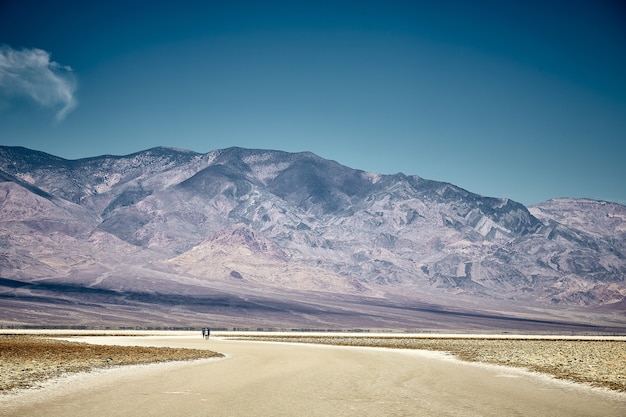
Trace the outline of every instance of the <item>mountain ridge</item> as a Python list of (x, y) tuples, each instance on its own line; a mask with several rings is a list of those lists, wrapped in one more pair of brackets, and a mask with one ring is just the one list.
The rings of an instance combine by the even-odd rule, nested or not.
[[(201, 153), (162, 146), (124, 156), (106, 155), (72, 161), (20, 147), (0, 147), (0, 238), (0, 276), (6, 279), (69, 281), (119, 291), (139, 288), (156, 292), (160, 286), (173, 293), (190, 285), (219, 290), (230, 287), (234, 297), (256, 289), (267, 295), (277, 291), (284, 297), (297, 292), (302, 302), (310, 294), (375, 297), (393, 300), (410, 299), (449, 305), (514, 303), (521, 309), (531, 306), (549, 311), (560, 308), (592, 310), (625, 303), (626, 295), (626, 206), (586, 199), (555, 199), (528, 207), (507, 198), (485, 197), (446, 183), (403, 174), (383, 175), (349, 168), (311, 153), (233, 148)], [(16, 296), (22, 286), (7, 291)], [(10, 215), (21, 210), (21, 218)], [(146, 282), (155, 281), (152, 291)]]

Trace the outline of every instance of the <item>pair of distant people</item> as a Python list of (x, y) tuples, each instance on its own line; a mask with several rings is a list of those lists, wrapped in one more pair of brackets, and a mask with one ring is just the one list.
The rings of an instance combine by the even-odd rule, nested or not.
[(202, 328), (202, 335), (203, 339), (209, 339), (210, 335), (210, 328), (206, 327), (207, 328)]

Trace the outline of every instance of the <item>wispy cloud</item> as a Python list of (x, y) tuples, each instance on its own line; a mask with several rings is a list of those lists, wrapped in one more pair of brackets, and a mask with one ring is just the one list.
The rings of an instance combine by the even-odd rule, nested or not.
[(71, 67), (62, 65), (50, 60), (50, 54), (38, 48), (17, 50), (5, 45), (0, 45), (0, 95), (7, 99), (18, 97), (28, 97), (43, 106), (56, 110), (55, 120), (60, 121), (77, 105), (75, 96), (76, 82)]

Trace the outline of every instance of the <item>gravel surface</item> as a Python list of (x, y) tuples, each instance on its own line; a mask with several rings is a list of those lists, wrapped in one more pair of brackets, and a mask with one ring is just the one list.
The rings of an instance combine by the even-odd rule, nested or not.
[(339, 345), (432, 350), (448, 352), (462, 360), (525, 368), (534, 371), (551, 375), (557, 378), (586, 383), (598, 387), (603, 387), (626, 393), (626, 342), (606, 340), (514, 339), (480, 338), (444, 338), (364, 337), (288, 336), (273, 337), (252, 336), (245, 339), (287, 342), (328, 344)]
[(206, 350), (128, 346), (105, 346), (51, 339), (39, 336), (17, 335), (0, 335), (0, 393), (15, 389), (35, 387), (44, 381), (69, 373), (83, 372), (98, 368), (103, 368), (115, 366), (154, 363), (158, 362), (191, 360), (224, 356), (218, 353)]

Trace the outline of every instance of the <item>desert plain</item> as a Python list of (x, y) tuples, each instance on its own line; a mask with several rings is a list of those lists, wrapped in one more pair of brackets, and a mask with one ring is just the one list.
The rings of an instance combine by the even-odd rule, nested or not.
[(361, 334), (322, 334), (214, 333), (209, 340), (203, 340), (199, 332), (136, 334), (82, 333), (28, 334), (0, 336), (0, 416), (138, 415), (163, 416), (183, 415), (190, 416), (355, 416), (360, 415), (427, 416), (626, 416), (626, 337), (590, 337)]

